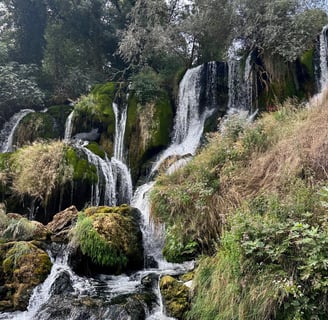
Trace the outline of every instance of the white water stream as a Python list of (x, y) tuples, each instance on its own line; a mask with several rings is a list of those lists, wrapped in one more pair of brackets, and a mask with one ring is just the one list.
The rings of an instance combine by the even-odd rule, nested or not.
[(13, 137), (16, 129), (20, 122), (26, 115), (35, 111), (31, 109), (22, 109), (11, 117), (8, 122), (6, 122), (3, 128), (0, 132), (0, 153), (11, 152), (13, 151)]
[(69, 115), (67, 118), (65, 125), (65, 127), (64, 140), (69, 141), (71, 139), (73, 127), (73, 123), (74, 109), (73, 110)]
[(328, 59), (327, 61), (328, 55), (328, 40), (327, 35), (328, 29), (328, 25), (323, 28), (323, 29), (320, 35), (320, 40), (319, 38), (320, 44), (320, 90), (318, 91), (323, 91), (326, 86), (328, 83)]

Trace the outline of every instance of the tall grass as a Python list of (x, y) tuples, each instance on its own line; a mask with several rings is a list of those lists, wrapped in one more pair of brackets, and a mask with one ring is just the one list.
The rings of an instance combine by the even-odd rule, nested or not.
[(54, 190), (68, 181), (72, 179), (72, 170), (65, 162), (65, 143), (56, 141), (49, 143), (35, 143), (29, 146), (20, 149), (12, 155), (13, 164), (12, 165), (12, 188), (15, 193), (20, 196), (28, 195), (39, 199), (44, 203), (46, 203)]

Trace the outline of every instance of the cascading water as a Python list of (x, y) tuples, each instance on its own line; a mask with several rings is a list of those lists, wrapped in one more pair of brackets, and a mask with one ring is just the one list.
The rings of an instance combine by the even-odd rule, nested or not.
[(242, 72), (240, 59), (237, 54), (230, 51), (231, 52), (228, 64), (229, 66), (229, 84), (228, 82), (229, 92), (228, 113), (234, 113), (241, 110), (245, 110), (249, 111), (252, 107), (252, 101), (253, 89), (252, 85), (253, 81), (252, 77), (253, 77), (251, 65), (251, 55), (250, 53), (246, 59), (244, 72)]
[(319, 82), (320, 86), (319, 91), (321, 91), (325, 88), (328, 83), (328, 34), (327, 36), (328, 30), (328, 25), (323, 28), (323, 29), (320, 35), (320, 40), (319, 38), (320, 44), (320, 78)]
[[(112, 160), (113, 165), (115, 166), (115, 170), (117, 179), (116, 180), (120, 187), (120, 191), (118, 194), (119, 198), (119, 204), (124, 202), (129, 203), (132, 197), (132, 181), (130, 172), (124, 160), (124, 138), (126, 125), (127, 115), (127, 109), (128, 105), (124, 103), (121, 113), (119, 107), (115, 102), (112, 105), (115, 117), (115, 129), (114, 150), (114, 154)], [(128, 101), (128, 95), (126, 100)]]
[(212, 97), (212, 101), (201, 108), (201, 81), (202, 73), (204, 70), (204, 65), (201, 65), (195, 68), (189, 69), (184, 76), (179, 86), (178, 105), (176, 113), (174, 128), (174, 133), (171, 145), (161, 154), (151, 169), (151, 175), (155, 173), (160, 167), (164, 160), (172, 156), (178, 156), (193, 155), (199, 145), (201, 137), (203, 133), (204, 125), (207, 118), (213, 114), (217, 106), (215, 98), (216, 95), (211, 92), (217, 80), (213, 75), (216, 75), (216, 66), (215, 62), (210, 62), (208, 70), (209, 68), (206, 84), (205, 94)]
[(116, 182), (114, 177), (112, 165), (110, 161), (106, 158), (105, 160), (95, 154), (87, 148), (83, 146), (75, 145), (79, 148), (86, 154), (89, 163), (94, 165), (97, 169), (98, 183), (93, 187), (91, 197), (91, 206), (99, 206), (101, 202), (103, 205), (116, 206), (116, 189), (115, 191)]
[[(146, 320), (164, 320), (173, 319), (166, 316), (164, 309), (159, 287), (159, 282), (161, 275), (169, 275), (180, 274), (193, 268), (193, 262), (188, 262), (184, 264), (175, 264), (167, 263), (163, 258), (162, 254), (164, 226), (154, 226), (151, 221), (150, 216), (149, 194), (155, 182), (150, 182), (137, 189), (132, 200), (132, 206), (137, 207), (142, 213), (142, 228), (146, 262), (145, 269), (129, 276), (114, 277), (110, 276), (101, 276), (100, 280), (80, 278), (73, 274), (68, 266), (66, 260), (54, 260), (54, 265), (51, 274), (45, 282), (36, 289), (30, 302), (31, 307), (28, 312), (32, 312), (43, 320), (50, 320), (51, 313), (49, 309), (58, 307), (53, 305), (55, 300), (51, 288), (56, 281), (58, 275), (63, 269), (68, 272), (76, 296), (85, 295), (76, 289), (86, 287), (89, 295), (98, 296), (100, 291), (107, 301), (120, 294), (138, 292), (143, 278), (150, 274), (155, 275), (156, 279), (152, 289), (158, 299), (157, 306), (146, 312)], [(158, 160), (154, 167), (159, 167), (164, 158), (173, 155), (187, 155), (194, 154), (199, 144), (205, 121), (215, 110), (217, 101), (213, 88), (201, 88), (201, 79), (204, 66), (188, 70), (180, 85), (179, 104), (177, 111), (173, 141), (171, 145)], [(126, 166), (121, 166), (124, 154), (123, 145), (124, 134), (120, 131), (121, 137), (115, 137), (115, 156), (110, 160), (100, 158), (82, 145), (75, 146), (86, 154), (88, 161), (96, 166), (100, 182), (95, 186), (92, 196), (92, 205), (97, 205), (103, 202), (109, 205), (116, 205), (117, 193), (124, 194), (125, 191), (127, 199), (131, 195), (132, 185), (130, 181), (123, 187), (125, 179), (129, 175)], [(212, 87), (215, 83), (215, 76), (210, 74), (216, 72), (216, 67), (213, 62), (208, 70), (205, 81)], [(212, 96), (211, 102), (200, 106), (202, 90), (203, 94)], [(64, 319), (78, 319), (74, 314), (74, 302)], [(109, 307), (98, 317), (89, 317), (89, 319), (113, 319), (108, 316)], [(124, 127), (123, 120), (126, 116), (122, 113), (120, 121), (116, 112), (117, 123), (122, 123), (116, 126), (122, 131)], [(185, 157), (181, 160), (181, 165), (189, 160)], [(120, 185), (121, 191), (117, 192), (117, 185)], [(120, 317), (116, 319), (129, 319)]]
[(13, 151), (13, 137), (16, 129), (20, 122), (26, 115), (35, 111), (31, 109), (22, 109), (17, 113), (12, 116), (9, 121), (5, 123), (4, 128), (1, 130), (0, 135), (0, 152), (2, 153), (9, 152)]
[(64, 140), (69, 141), (71, 138), (73, 127), (72, 128), (73, 123), (74, 109), (69, 115), (67, 118), (65, 125), (65, 127)]
[(127, 116), (127, 104), (123, 105), (123, 109), (120, 114), (119, 106), (114, 102), (112, 105), (115, 116), (115, 130), (114, 151), (114, 158), (122, 162), (124, 162), (124, 156), (123, 152), (124, 148), (124, 139), (125, 131)]

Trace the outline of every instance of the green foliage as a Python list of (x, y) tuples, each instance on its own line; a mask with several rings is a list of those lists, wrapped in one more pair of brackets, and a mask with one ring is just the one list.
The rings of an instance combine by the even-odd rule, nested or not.
[(163, 93), (161, 87), (161, 80), (159, 75), (155, 71), (150, 68), (144, 68), (137, 74), (132, 78), (132, 88), (134, 91), (138, 102), (143, 105), (148, 102), (152, 102), (157, 100)]
[(32, 65), (26, 65), (15, 63), (11, 63), (9, 64), (0, 66), (0, 106), (2, 107), (10, 105), (11, 107), (18, 106), (23, 107), (27, 107), (38, 106), (43, 105), (44, 98), (44, 94), (38, 86), (35, 78), (36, 70), (37, 72), (36, 66)]
[(293, 61), (307, 50), (312, 47), (317, 35), (320, 31), (327, 21), (327, 16), (324, 11), (317, 9), (308, 9), (303, 7), (303, 3), (297, 0), (289, 1), (271, 1), (267, 0), (260, 3), (256, 3), (250, 0), (242, 0), (239, 5), (239, 10), (236, 16), (239, 22), (236, 25), (236, 31), (238, 36), (244, 38), (251, 48), (256, 47), (262, 51), (266, 51), (273, 55), (278, 54), (287, 61)]
[(312, 189), (297, 181), (293, 184), (292, 191), (283, 201), (273, 196), (261, 196), (244, 205), (235, 216), (230, 219), (230, 228), (221, 239), (219, 251), (215, 257), (209, 258), (200, 263), (199, 269), (196, 273), (196, 296), (190, 315), (190, 319), (314, 319), (325, 319), (327, 315), (327, 281), (328, 259), (327, 244), (328, 238), (326, 214), (319, 202), (318, 194)]
[(180, 263), (184, 261), (192, 260), (198, 254), (199, 250), (199, 244), (195, 241), (191, 239), (187, 240), (183, 239), (183, 235), (181, 233), (181, 226), (178, 226), (178, 223), (173, 226), (169, 226), (166, 230), (165, 244), (163, 250), (163, 254), (168, 262)]

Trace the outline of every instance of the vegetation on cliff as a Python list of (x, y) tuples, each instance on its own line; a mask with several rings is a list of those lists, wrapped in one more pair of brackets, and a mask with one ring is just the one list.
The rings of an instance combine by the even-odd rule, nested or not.
[(320, 320), (328, 316), (326, 284), (328, 253), (326, 249), (328, 240), (327, 225), (327, 196), (328, 171), (327, 144), (328, 129), (327, 92), (320, 98), (313, 101), (310, 108), (300, 108), (296, 101), (289, 101), (278, 107), (276, 112), (263, 114), (253, 124), (234, 116), (224, 126), (221, 132), (208, 137), (208, 145), (185, 167), (170, 175), (159, 177), (152, 194), (152, 216), (168, 225), (164, 253), (169, 260), (176, 261), (194, 257), (201, 253), (214, 255), (200, 260), (194, 284), (195, 288), (190, 319), (308, 319), (315, 315)]

